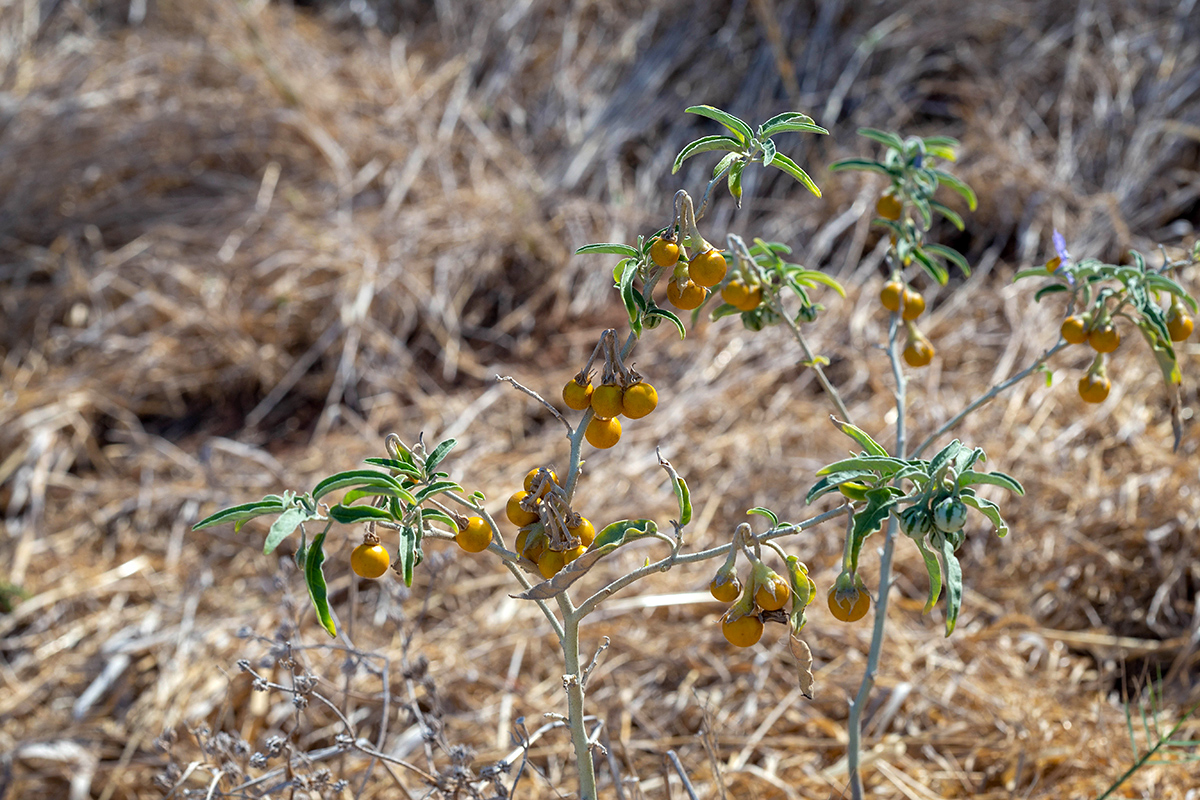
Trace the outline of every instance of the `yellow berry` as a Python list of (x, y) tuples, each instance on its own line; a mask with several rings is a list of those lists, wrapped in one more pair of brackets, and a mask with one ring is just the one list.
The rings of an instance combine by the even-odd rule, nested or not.
[(492, 531), (486, 520), (477, 516), (471, 516), (465, 526), (459, 528), (455, 536), (456, 543), (464, 550), (470, 553), (477, 553), (487, 549), (492, 539)]
[(625, 390), (622, 399), (622, 410), (625, 416), (631, 419), (639, 419), (646, 416), (656, 408), (658, 401), (658, 396), (654, 387), (649, 383), (642, 381), (632, 385)]
[(376, 579), (382, 576), (388, 569), (390, 562), (390, 558), (386, 550), (380, 544), (363, 542), (352, 550), (350, 561), (352, 569), (358, 576), (370, 579)]
[(621, 424), (618, 418), (606, 419), (596, 416), (589, 423), (585, 431), (585, 437), (590, 444), (599, 449), (607, 449), (612, 447), (619, 441), (621, 434)]
[(623, 409), (623, 391), (621, 387), (614, 384), (605, 384), (595, 388), (591, 398), (591, 407), (597, 417), (609, 419), (619, 416)]

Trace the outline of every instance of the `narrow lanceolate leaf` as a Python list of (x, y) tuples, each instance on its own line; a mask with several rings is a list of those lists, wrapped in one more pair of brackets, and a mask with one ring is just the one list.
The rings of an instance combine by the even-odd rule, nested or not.
[(790, 175), (801, 183), (812, 193), (818, 198), (822, 196), (821, 191), (804, 170), (797, 165), (794, 161), (787, 156), (781, 153), (777, 153), (770, 166), (780, 169)]
[(235, 523), (235, 531), (240, 529), (243, 523), (256, 517), (283, 512), (284, 507), (283, 498), (274, 495), (270, 495), (259, 501), (239, 505), (223, 509), (194, 524), (191, 530), (195, 531), (229, 522)]
[(911, 251), (913, 257), (920, 263), (939, 285), (946, 285), (949, 275), (946, 269), (938, 262), (932, 260), (922, 247), (916, 247)]
[(1144, 278), (1147, 285), (1152, 288), (1169, 292), (1174, 295), (1180, 297), (1193, 313), (1200, 311), (1196, 301), (1184, 290), (1182, 286), (1173, 280), (1165, 276), (1153, 273), (1149, 273)]
[(856, 542), (856, 548), (861, 546), (862, 541), (880, 528), (882, 524), (890, 515), (896, 504), (895, 498), (887, 486), (870, 490), (866, 494), (866, 506), (855, 513), (852, 534)]
[(716, 165), (713, 170), (712, 179), (715, 180), (728, 169), (735, 159), (742, 155), (741, 153), (727, 153)]
[(910, 536), (920, 551), (929, 579), (929, 587), (927, 599), (923, 613), (929, 613), (940, 597), (942, 586), (941, 569), (938, 557), (926, 544), (924, 531)]
[(667, 309), (656, 307), (647, 310), (645, 314), (647, 318), (661, 318), (671, 322), (676, 328), (682, 340), (686, 337), (686, 331), (683, 323), (676, 314)]
[(576, 254), (584, 254), (595, 253), (619, 255), (636, 259), (640, 255), (636, 248), (622, 243), (599, 243), (582, 246), (576, 252)]
[(898, 135), (876, 129), (864, 127), (857, 130), (858, 134), (871, 139), (885, 146), (902, 152), (904, 149), (904, 143)]
[(768, 131), (777, 125), (788, 123), (814, 124), (814, 120), (801, 112), (791, 111), (781, 113), (772, 117), (761, 124), (758, 128), (758, 134), (760, 138), (771, 135)]
[(957, 251), (947, 246), (935, 243), (924, 245), (925, 250), (938, 256), (958, 266), (965, 276), (970, 276), (970, 268), (967, 259)]
[(937, 478), (939, 472), (949, 465), (964, 449), (959, 439), (955, 439), (946, 445), (931, 459), (929, 469), (929, 474), (931, 478)]
[(959, 140), (948, 136), (936, 136), (932, 137), (925, 137), (923, 140), (928, 153), (930, 148), (942, 147), (956, 149), (960, 146)]
[(268, 533), (264, 546), (264, 554), (268, 555), (302, 523), (320, 517), (318, 513), (311, 513), (302, 507), (297, 506), (288, 509), (281, 514), (272, 525)]
[(331, 518), (342, 524), (352, 524), (360, 522), (375, 520), (383, 520), (394, 521), (395, 517), (388, 509), (369, 506), (336, 504), (330, 508), (329, 514)]
[(961, 566), (954, 553), (954, 545), (942, 536), (938, 536), (940, 549), (943, 561), (947, 599), (946, 616), (946, 636), (949, 637), (954, 631), (961, 606), (963, 591)]
[(765, 139), (762, 143), (763, 152), (762, 161), (763, 166), (770, 166), (777, 153), (774, 143), (769, 139)]
[(744, 148), (744, 142), (729, 136), (719, 135), (713, 135), (700, 138), (686, 145), (676, 158), (672, 170), (672, 175), (679, 171), (684, 161), (694, 155), (705, 152), (718, 151), (727, 151), (734, 154), (741, 152)]
[(312, 544), (308, 549), (304, 572), (310, 597), (313, 607), (322, 626), (332, 637), (336, 637), (336, 628), (329, 610), (326, 582), (323, 573), (322, 565), (324, 560), (323, 544), (326, 534), (323, 532), (314, 538)]
[(627, 265), (622, 275), (619, 287), (623, 304), (626, 310), (632, 332), (640, 338), (642, 331), (642, 309), (638, 301), (642, 298), (635, 288), (633, 282), (637, 272), (636, 263), (631, 260)]
[(679, 522), (680, 527), (687, 525), (691, 519), (693, 511), (690, 496), (690, 491), (685, 481), (681, 478), (668, 460), (659, 455), (659, 464), (667, 473), (671, 483), (678, 502), (680, 515)]
[(400, 571), (406, 586), (411, 587), (414, 573), (414, 568), (419, 559), (419, 528), (406, 527), (401, 530), (398, 552)]
[(1001, 515), (999, 508), (995, 503), (975, 495), (968, 489), (964, 489), (960, 494), (960, 499), (967, 505), (977, 509), (985, 515), (994, 524), (998, 536), (1005, 537), (1010, 530)]
[(982, 473), (969, 470), (960, 473), (957, 484), (962, 487), (978, 484), (987, 484), (999, 486), (1020, 495), (1024, 495), (1023, 486), (1016, 479), (1001, 472)]
[(806, 132), (820, 134), (828, 134), (828, 130), (811, 122), (786, 122), (773, 125), (763, 131), (761, 136), (768, 137), (784, 132), (793, 131)]
[(870, 171), (890, 177), (894, 177), (894, 172), (885, 165), (879, 162), (873, 160), (860, 158), (849, 158), (836, 161), (830, 164), (828, 168), (830, 172), (849, 170)]
[(945, 205), (937, 201), (931, 201), (930, 204), (932, 209), (951, 222), (959, 231), (963, 231), (965, 227), (964, 221), (959, 214)]
[(343, 489), (366, 487), (370, 487), (388, 491), (379, 492), (406, 499), (409, 503), (413, 502), (411, 494), (392, 476), (375, 470), (352, 470), (330, 476), (319, 482), (312, 492), (314, 501), (330, 493)]
[(755, 514), (763, 516), (767, 518), (771, 521), (773, 527), (777, 527), (779, 524), (779, 520), (776, 514), (772, 511), (764, 507), (756, 507), (747, 511), (747, 515)]
[(727, 181), (729, 192), (735, 201), (735, 205), (740, 208), (742, 193), (742, 176), (746, 163), (738, 161), (730, 169)]
[(811, 287), (816, 284), (822, 284), (832, 289), (845, 299), (845, 290), (837, 280), (826, 274), (817, 270), (800, 269), (791, 276), (803, 284)]
[(869, 455), (878, 456), (888, 456), (888, 452), (863, 430), (849, 423), (839, 421), (831, 417), (836, 425), (840, 428), (842, 432), (854, 439)]
[(433, 472), (434, 470), (449, 453), (457, 443), (455, 439), (447, 439), (439, 444), (427, 458), (424, 466), (427, 474)]
[(421, 473), (418, 467), (411, 463), (387, 458), (373, 457), (369, 457), (363, 460), (366, 463), (381, 467), (402, 473), (407, 476), (415, 478), (419, 478)]
[(868, 470), (886, 476), (890, 475), (906, 465), (905, 461), (887, 456), (862, 456), (839, 461), (822, 468), (815, 475), (824, 476), (849, 470)]
[(422, 516), (424, 522), (439, 522), (447, 526), (453, 531), (457, 531), (457, 524), (456, 520), (441, 510), (430, 508), (422, 508)]
[(747, 123), (732, 114), (706, 104), (688, 107), (684, 112), (697, 114), (717, 121), (733, 132), (740, 140), (742, 144), (748, 143), (753, 137), (753, 133)]
[(439, 480), (433, 482), (414, 493), (415, 502), (419, 503), (436, 494), (451, 491), (458, 493), (463, 491), (462, 487), (458, 484), (452, 481), (444, 480)]
[(967, 201), (969, 209), (974, 212), (977, 208), (977, 198), (974, 192), (965, 182), (953, 175), (941, 169), (934, 168), (932, 171), (941, 183), (947, 186), (959, 194)]

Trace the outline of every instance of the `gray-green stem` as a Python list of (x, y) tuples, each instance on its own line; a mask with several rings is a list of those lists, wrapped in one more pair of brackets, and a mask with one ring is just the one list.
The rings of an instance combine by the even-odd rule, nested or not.
[(557, 596), (563, 619), (562, 649), (564, 657), (564, 671), (563, 680), (568, 702), (568, 723), (576, 758), (580, 784), (579, 789), (579, 800), (597, 800), (596, 778), (590, 743), (584, 720), (584, 677), (579, 654), (579, 629), (581, 617), (566, 591)]
[(1026, 378), (1038, 369), (1053, 355), (1068, 345), (1066, 341), (1060, 338), (1058, 342), (1045, 352), (1026, 368), (1004, 381), (996, 385), (972, 402), (925, 439), (912, 453), (912, 457), (918, 457), (939, 438), (954, 428), (978, 408), (989, 402), (1005, 390)]
[[(890, 572), (898, 523), (896, 516), (891, 515), (887, 525), (883, 550), (880, 561), (879, 585), (873, 632), (863, 677), (856, 696), (851, 706), (848, 723), (847, 762), (852, 800), (862, 800), (863, 792), (860, 770), (862, 727), (862, 715), (873, 687), (885, 633), (886, 618), (890, 580)], [(897, 436), (895, 448), (895, 457), (903, 459), (906, 451), (905, 422), (906, 381), (897, 348), (898, 329), (898, 315), (893, 312), (889, 332), (888, 352), (896, 384), (895, 395), (897, 415)]]
[(853, 424), (851, 417), (842, 400), (839, 393), (826, 376), (821, 366), (798, 326), (784, 311), (780, 302), (776, 311), (789, 327), (805, 356), (808, 366), (814, 370), (821, 385), (835, 407), (841, 419), (849, 423)]

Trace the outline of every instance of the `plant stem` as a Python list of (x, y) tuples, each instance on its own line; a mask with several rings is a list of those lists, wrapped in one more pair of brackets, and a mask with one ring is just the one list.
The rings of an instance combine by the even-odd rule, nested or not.
[(994, 398), (1003, 391), (1027, 377), (1036, 370), (1057, 352), (1067, 346), (1067, 342), (1061, 338), (1058, 342), (1040, 356), (1026, 368), (1004, 381), (994, 386), (945, 423), (936, 431), (928, 436), (912, 453), (912, 457), (918, 457), (940, 437), (954, 428), (971, 413)]
[[(890, 574), (898, 521), (895, 515), (890, 515), (880, 562), (879, 586), (872, 637), (863, 678), (850, 710), (848, 728), (847, 760), (852, 800), (862, 800), (863, 790), (859, 764), (860, 760), (862, 732), (862, 715), (874, 683), (885, 632), (887, 605), (890, 586)], [(896, 383), (895, 395), (897, 415), (897, 437), (895, 449), (896, 457), (903, 459), (906, 451), (905, 431), (906, 381), (897, 350), (898, 314), (892, 313), (889, 333), (888, 353)]]
[(814, 353), (797, 325), (782, 308), (782, 303), (775, 309), (792, 332), (803, 352), (810, 368), (814, 370), (820, 383), (834, 405), (841, 419), (849, 423), (854, 424), (842, 400), (839, 393), (826, 376), (821, 366), (816, 360)]
[(565, 669), (563, 679), (568, 701), (568, 722), (576, 758), (580, 784), (579, 791), (579, 800), (597, 800), (596, 778), (590, 743), (585, 726), (583, 675), (579, 654), (579, 627), (581, 618), (565, 591), (557, 597), (563, 617), (564, 636), (562, 642)]

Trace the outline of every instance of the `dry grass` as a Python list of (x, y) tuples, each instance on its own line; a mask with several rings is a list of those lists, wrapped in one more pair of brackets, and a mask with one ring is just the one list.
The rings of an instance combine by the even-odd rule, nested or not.
[[(601, 257), (571, 257), (579, 245), (630, 238), (665, 222), (668, 194), (701, 185), (711, 160), (669, 176), (671, 158), (688, 139), (712, 125), (679, 113), (687, 102), (712, 102), (757, 121), (786, 107), (810, 111), (830, 137), (780, 141), (810, 166), (826, 197), (748, 170), (745, 208), (721, 200), (704, 225), (788, 242), (852, 286), (812, 331), (856, 419), (885, 438), (891, 393), (882, 352), (878, 258), (863, 212), (878, 185), (819, 166), (865, 150), (858, 125), (963, 139), (961, 174), (980, 191), (967, 235), (934, 232), (970, 255), (975, 277), (953, 290), (934, 291), (927, 331), (942, 356), (911, 382), (917, 430), (929, 430), (989, 383), (1040, 354), (1053, 337), (1059, 308), (1031, 307), (1013, 269), (1045, 258), (1056, 226), (1074, 253), (1115, 259), (1127, 248), (1189, 244), (1200, 197), (1200, 29), (1194, 3), (394, 3), (366, 30), (331, 5), (322, 16), (263, 2), (151, 3), (144, 22), (126, 23), (145, 3), (11, 3), (0, 11), (0, 578), (25, 598), (0, 623), (0, 798), (160, 797), (192, 762), (187, 788), (207, 789), (213, 769), (239, 784), (250, 750), (291, 733), (296, 749), (320, 752), (340, 732), (319, 701), (297, 714), (286, 692), (254, 693), (237, 659), (286, 684), (285, 643), (364, 738), (379, 737), (386, 703), (389, 752), (445, 774), (468, 745), (478, 768), (509, 754), (516, 719), (564, 711), (552, 633), (494, 566), (433, 544), (411, 592), (392, 581), (358, 587), (332, 547), (329, 579), (337, 613), (351, 641), (384, 663), (326, 647), (288, 559), (259, 554), (262, 527), (188, 534), (198, 517), (381, 453), (383, 433), (459, 437), (450, 465), (463, 483), (501, 499), (530, 467), (565, 457), (557, 422), (508, 388), (493, 385), (496, 372), (552, 395), (621, 316)], [(1113, 397), (1086, 408), (1071, 390), (1084, 356), (1068, 353), (1052, 389), (1029, 381), (989, 406), (959, 432), (991, 453), (991, 466), (1020, 475), (1029, 493), (1008, 506), (1013, 532), (1006, 542), (974, 529), (962, 554), (969, 587), (958, 632), (949, 641), (937, 613), (922, 618), (925, 578), (919, 559), (904, 550), (878, 705), (870, 711), (868, 783), (879, 797), (1092, 797), (1133, 760), (1119, 702), (1123, 671), (1168, 675), (1168, 717), (1194, 701), (1200, 536), (1196, 437), (1190, 425), (1178, 454), (1155, 369), (1139, 342), (1115, 359)], [(589, 690), (628, 798), (681, 796), (663, 763), (674, 747), (704, 797), (839, 797), (847, 699), (858, 682), (870, 631), (813, 612), (809, 641), (816, 656), (818, 696), (807, 702), (797, 692), (786, 642), (773, 632), (762, 647), (731, 653), (716, 626), (706, 569), (684, 568), (624, 594), (586, 626), (585, 648), (611, 637)], [(824, 420), (829, 408), (782, 332), (703, 323), (683, 344), (655, 331), (637, 352), (664, 401), (654, 415), (629, 427), (620, 448), (590, 457), (581, 500), (594, 520), (671, 513), (654, 445), (689, 479), (698, 503), (693, 545), (722, 541), (748, 507), (764, 504), (795, 520), (814, 469), (845, 449)], [(539, 738), (517, 797), (553, 797), (574, 790), (562, 731)], [(323, 761), (333, 778), (354, 778), (345, 797), (424, 795), (414, 774), (376, 768), (359, 796), (366, 760), (350, 754)], [(1127, 796), (1182, 797), (1197, 782), (1189, 765), (1156, 765), (1138, 773)], [(836, 571), (840, 530), (819, 529), (788, 544), (827, 586)], [(1196, 407), (1195, 342), (1183, 346), (1185, 412)]]

